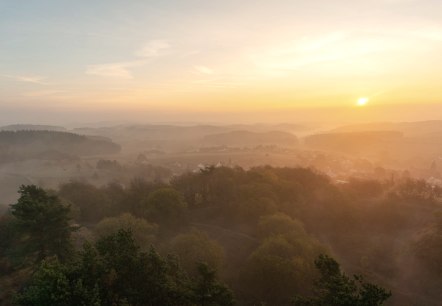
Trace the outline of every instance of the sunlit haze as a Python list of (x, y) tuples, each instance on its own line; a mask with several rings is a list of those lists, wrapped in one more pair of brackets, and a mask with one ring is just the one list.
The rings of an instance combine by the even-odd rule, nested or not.
[(357, 105), (360, 106), (364, 106), (368, 103), (369, 99), (365, 97), (362, 97), (357, 100)]
[(0, 1), (0, 123), (25, 122), (44, 123), (107, 121), (206, 121), (253, 122), (303, 120), (354, 121), (417, 120), (436, 119), (442, 108), (442, 88), (439, 81), (442, 68), (442, 0), (383, 0), (361, 1), (326, 0), (310, 1), (196, 1), (117, 1), (5, 1)]
[(28, 305), (239, 306), (263, 305), (276, 306), (406, 306), (411, 305), (442, 306), (442, 259), (442, 0), (0, 0), (0, 305)]

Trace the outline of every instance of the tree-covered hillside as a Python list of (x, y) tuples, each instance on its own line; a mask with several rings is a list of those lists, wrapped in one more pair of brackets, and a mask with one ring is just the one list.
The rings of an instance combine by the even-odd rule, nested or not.
[[(344, 184), (335, 184), (328, 177), (309, 169), (260, 167), (246, 170), (240, 168), (208, 167), (198, 172), (176, 176), (170, 183), (148, 182), (137, 179), (127, 186), (117, 184), (95, 187), (85, 182), (64, 183), (57, 191), (44, 191), (35, 187), (22, 187), (20, 200), (1, 218), (0, 268), (3, 276), (0, 280), (1, 287), (5, 288), (0, 298), (3, 303), (15, 301), (21, 305), (38, 305), (57, 297), (51, 305), (68, 304), (72, 300), (84, 305), (204, 305), (306, 305), (401, 305), (409, 303), (417, 305), (437, 305), (441, 298), (439, 287), (442, 277), (440, 271), (441, 217), (441, 190), (418, 180), (372, 181), (351, 180)], [(34, 213), (39, 216), (46, 215), (48, 219), (39, 217), (39, 232), (32, 231), (27, 218)], [(72, 246), (69, 256), (62, 255)]]
[(87, 156), (91, 155), (116, 153), (120, 151), (120, 146), (105, 138), (97, 138), (79, 135), (71, 133), (55, 131), (45, 131), (22, 130), (18, 131), (0, 131), (0, 162), (15, 161), (33, 158), (42, 159), (53, 159), (66, 158), (78, 156)]

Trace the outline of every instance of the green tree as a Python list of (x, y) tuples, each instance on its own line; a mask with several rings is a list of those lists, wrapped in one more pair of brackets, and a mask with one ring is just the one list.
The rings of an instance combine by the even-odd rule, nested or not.
[(312, 274), (308, 260), (301, 256), (298, 247), (289, 241), (284, 236), (279, 235), (265, 239), (261, 244), (250, 256), (247, 260), (241, 275), (242, 284), (241, 288), (255, 304), (259, 304), (264, 303), (270, 305), (288, 305), (294, 292), (301, 292), (311, 279)]
[(73, 181), (68, 183), (61, 185), (58, 195), (63, 199), (72, 204), (78, 211), (78, 215), (74, 218), (81, 222), (96, 222), (106, 216), (110, 213), (110, 200), (105, 192), (90, 184), (83, 182)]
[(174, 189), (172, 188), (161, 188), (152, 192), (151, 192), (144, 202), (145, 215), (148, 219), (160, 224), (171, 225), (177, 225), (182, 224), (187, 205), (182, 194)]
[(46, 257), (51, 256), (58, 256), (62, 260), (68, 258), (72, 250), (71, 239), (71, 233), (76, 229), (69, 224), (70, 219), (69, 215), (70, 211), (69, 207), (62, 204), (56, 196), (48, 194), (45, 190), (34, 185), (21, 186), (19, 190), (20, 196), (16, 204), (11, 205), (11, 213), (16, 219), (17, 230), (20, 235), (22, 244), (25, 246), (24, 255), (35, 255), (38, 262)]
[(260, 218), (259, 226), (258, 227), (260, 236), (265, 238), (270, 236), (277, 235), (284, 235), (290, 233), (295, 233), (299, 236), (307, 236), (307, 235), (301, 222), (293, 219), (289, 216), (285, 214), (281, 213), (276, 214), (267, 216)]
[[(159, 306), (232, 305), (233, 299), (228, 288), (218, 282), (213, 271), (208, 269), (203, 269), (200, 278), (194, 279), (187, 277), (173, 256), (161, 257), (153, 248), (147, 253), (140, 251), (134, 240), (130, 231), (121, 230), (116, 233), (99, 239), (95, 244), (85, 244), (83, 250), (77, 254), (76, 259), (62, 264), (58, 260), (44, 261), (32, 278), (15, 300), (18, 305), (35, 306), (51, 305), (76, 306), (80, 305), (89, 306), (125, 305), (142, 306)], [(200, 304), (202, 296), (206, 297), (205, 304)]]
[(116, 232), (121, 229), (131, 229), (135, 242), (141, 247), (145, 249), (150, 247), (155, 241), (158, 225), (150, 223), (144, 219), (135, 217), (129, 213), (125, 213), (117, 217), (104, 218), (95, 226), (94, 231), (98, 237), (102, 236), (106, 236)]
[[(140, 252), (129, 230), (121, 230), (116, 233), (99, 239), (95, 245), (95, 262), (91, 267), (95, 269), (89, 269), (93, 274), (86, 275), (86, 279), (95, 279), (99, 285), (102, 305), (119, 305), (125, 302), (131, 305), (144, 305), (148, 306), (161, 305), (188, 305), (188, 279), (172, 258), (162, 258), (153, 248), (147, 253)], [(93, 248), (89, 252), (94, 255)], [(95, 274), (97, 270), (101, 272)]]
[(70, 276), (74, 273), (73, 266), (65, 265), (61, 263), (56, 259), (51, 258), (43, 261), (39, 268), (33, 276), (30, 282), (22, 293), (16, 295), (15, 303), (24, 306), (44, 306), (48, 305), (59, 306), (72, 306), (76, 305), (85, 306), (101, 306), (98, 287), (88, 288), (83, 281), (83, 279), (72, 279)]
[(173, 259), (163, 258), (153, 250), (148, 253), (140, 252), (138, 247), (135, 243), (130, 231), (121, 230), (116, 233), (99, 239), (94, 245), (85, 244), (84, 248), (73, 261), (63, 264), (56, 260), (51, 262), (44, 261), (23, 291), (16, 299), (18, 305), (62, 305), (66, 306), (89, 305), (144, 305), (149, 306), (160, 305), (181, 306), (190, 305), (191, 293), (189, 279), (180, 270)]
[(296, 297), (294, 303), (297, 306), (373, 306), (382, 305), (391, 295), (391, 293), (376, 285), (366, 282), (362, 276), (354, 276), (353, 279), (341, 272), (339, 264), (332, 258), (326, 255), (321, 254), (315, 262), (315, 264), (320, 273), (320, 277), (316, 285), (316, 296), (311, 298)]
[(196, 282), (194, 286), (194, 294), (193, 294), (195, 303), (200, 306), (227, 306), (234, 305), (233, 295), (230, 289), (226, 286), (218, 281), (216, 277), (216, 271), (209, 266), (208, 264), (204, 263), (199, 263), (198, 268), (199, 276), (197, 277)]
[(442, 281), (442, 211), (434, 213), (435, 220), (434, 224), (432, 224), (424, 229), (420, 234), (418, 239), (412, 245), (412, 249), (417, 259), (419, 264), (428, 272)]
[(181, 266), (191, 275), (195, 275), (199, 273), (197, 265), (200, 262), (205, 262), (211, 267), (217, 269), (221, 267), (224, 257), (224, 249), (215, 241), (209, 238), (206, 233), (197, 230), (193, 230), (188, 233), (180, 234), (173, 239), (169, 244), (167, 251), (178, 256)]
[[(16, 248), (17, 242), (19, 238), (17, 234), (15, 223), (15, 219), (10, 213), (6, 213), (0, 217), (0, 258), (3, 257), (14, 258), (14, 252)], [(1, 267), (0, 270), (1, 272)]]

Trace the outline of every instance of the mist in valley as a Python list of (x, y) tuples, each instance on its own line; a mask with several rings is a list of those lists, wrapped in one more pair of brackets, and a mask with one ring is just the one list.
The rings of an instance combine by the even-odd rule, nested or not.
[(393, 292), (387, 303), (393, 305), (437, 305), (440, 298), (440, 238), (442, 179), (439, 166), (442, 162), (442, 147), (437, 137), (442, 131), (442, 121), (406, 123), (379, 123), (343, 126), (322, 130), (316, 126), (292, 123), (270, 124), (203, 125), (142, 124), (72, 128), (23, 124), (5, 126), (0, 129), (1, 151), (0, 155), (3, 241), (2, 256), (2, 283), (7, 289), (1, 297), (6, 304), (23, 281), (30, 277), (29, 271), (25, 274), (14, 262), (31, 259), (36, 253), (18, 256), (16, 249), (19, 229), (14, 230), (13, 203), (19, 203), (24, 197), (17, 192), (24, 184), (38, 186), (57, 196), (70, 210), (69, 218), (79, 229), (72, 233), (71, 243), (78, 250), (85, 241), (93, 241), (122, 229), (131, 229), (136, 243), (146, 252), (153, 245), (161, 255), (176, 254), (185, 272), (195, 276), (198, 261), (204, 261), (217, 270), (220, 278), (232, 289), (238, 304), (263, 302), (280, 305), (290, 304), (297, 295), (311, 295), (315, 281), (314, 260), (321, 253), (331, 254), (349, 275), (359, 274)]
[(5, 1), (0, 3), (0, 305), (43, 306), (357, 306), (441, 306), (442, 297), (442, 89), (440, 82), (442, 43), (442, 2), (437, 0), (309, 1), (203, 1), (199, 0), (129, 1)]

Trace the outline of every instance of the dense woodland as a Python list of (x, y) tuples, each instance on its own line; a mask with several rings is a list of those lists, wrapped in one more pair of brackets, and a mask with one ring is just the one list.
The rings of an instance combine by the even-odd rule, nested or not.
[(20, 197), (3, 216), (0, 222), (0, 304), (37, 305), (379, 305), (437, 305), (441, 299), (440, 286), (442, 279), (442, 235), (441, 190), (421, 181), (408, 179), (383, 181), (353, 180), (339, 184), (334, 183), (326, 176), (309, 169), (260, 167), (247, 170), (240, 168), (208, 167), (198, 172), (176, 176), (169, 182), (150, 182), (135, 178), (127, 187), (115, 182), (98, 188), (86, 182), (74, 181), (61, 185), (58, 190), (44, 190), (35, 186), (21, 186)]

